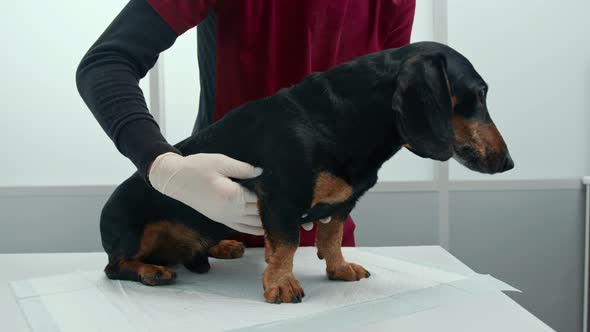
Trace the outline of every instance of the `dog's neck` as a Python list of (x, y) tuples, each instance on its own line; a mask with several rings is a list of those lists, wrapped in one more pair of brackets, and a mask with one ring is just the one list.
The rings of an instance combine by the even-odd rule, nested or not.
[(329, 148), (335, 157), (346, 163), (364, 165), (363, 167), (377, 170), (402, 147), (403, 142), (397, 130), (395, 114), (390, 107), (395, 86), (396, 62), (385, 52), (359, 58), (355, 61), (338, 66), (326, 72), (313, 74), (289, 90), (288, 95), (300, 107), (307, 109), (312, 123), (322, 135), (331, 136), (330, 141), (339, 143)]

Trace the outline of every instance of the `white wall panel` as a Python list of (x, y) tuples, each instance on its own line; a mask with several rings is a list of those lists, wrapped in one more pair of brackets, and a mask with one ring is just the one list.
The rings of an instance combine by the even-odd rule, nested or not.
[[(60, 0), (56, 1), (3, 1), (0, 5), (0, 40), (4, 41), (0, 55), (0, 109), (2, 113), (0, 120), (0, 144), (1, 158), (0, 186), (88, 185), (115, 184), (127, 177), (134, 169), (131, 163), (119, 153), (95, 120), (79, 96), (75, 84), (75, 71), (83, 55), (127, 2), (122, 0), (95, 0), (73, 1)], [(143, 88), (148, 86), (142, 82)]]
[(162, 57), (163, 61), (164, 75), (165, 113), (166, 138), (170, 143), (174, 144), (186, 138), (191, 134), (196, 118), (198, 111), (200, 87), (197, 54), (197, 44), (196, 29), (191, 29), (179, 37), (171, 49), (165, 52)]
[(449, 4), (449, 44), (468, 57), (489, 85), (488, 107), (493, 118), (508, 144), (516, 165), (515, 169), (505, 174), (491, 177), (474, 173), (453, 162), (450, 168), (451, 179), (489, 179), (561, 178), (576, 177), (590, 173), (590, 13), (590, 1), (584, 0), (551, 1), (531, 0), (506, 0), (490, 1), (450, 0)]

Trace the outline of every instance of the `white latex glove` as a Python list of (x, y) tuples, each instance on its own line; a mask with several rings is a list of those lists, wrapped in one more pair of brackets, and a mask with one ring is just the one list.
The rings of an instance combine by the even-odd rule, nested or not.
[(257, 206), (257, 196), (229, 178), (244, 179), (255, 177), (262, 173), (262, 169), (253, 167), (249, 164), (236, 160), (221, 154), (207, 154), (203, 153), (185, 156), (170, 152), (158, 156), (152, 164), (148, 175), (150, 183), (156, 190), (189, 206), (211, 219), (240, 232), (256, 235), (263, 235), (264, 233)]

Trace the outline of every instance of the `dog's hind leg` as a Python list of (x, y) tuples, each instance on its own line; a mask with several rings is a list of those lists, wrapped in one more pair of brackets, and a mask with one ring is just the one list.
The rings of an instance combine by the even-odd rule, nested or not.
[(208, 257), (205, 253), (199, 253), (185, 260), (183, 263), (186, 268), (192, 272), (201, 274), (203, 273), (207, 273), (210, 269), (210, 265), (208, 261)]
[(210, 257), (221, 259), (231, 259), (238, 258), (242, 257), (244, 253), (245, 247), (242, 242), (237, 241), (233, 240), (222, 240), (216, 245), (208, 249), (208, 253)]
[(149, 286), (164, 285), (170, 284), (174, 282), (176, 278), (176, 272), (166, 267), (144, 263), (137, 260), (121, 258), (115, 258), (117, 259), (110, 260), (108, 265), (104, 269), (105, 273), (109, 279), (137, 281)]
[(208, 259), (210, 257), (221, 259), (231, 259), (238, 258), (243, 256), (245, 247), (241, 242), (233, 240), (222, 240), (216, 245), (208, 249), (206, 253), (199, 252), (183, 261), (184, 266), (191, 271), (199, 274), (208, 272), (210, 269), (210, 265)]
[(212, 241), (202, 237), (196, 230), (177, 222), (161, 221), (146, 225), (142, 231), (137, 249), (128, 251), (128, 254), (118, 255), (110, 255), (109, 263), (105, 269), (107, 276), (112, 279), (132, 280), (141, 282), (147, 285), (161, 285), (173, 283), (176, 278), (176, 272), (164, 266), (182, 263), (191, 271), (202, 273), (207, 272), (209, 268), (207, 260), (207, 249)]

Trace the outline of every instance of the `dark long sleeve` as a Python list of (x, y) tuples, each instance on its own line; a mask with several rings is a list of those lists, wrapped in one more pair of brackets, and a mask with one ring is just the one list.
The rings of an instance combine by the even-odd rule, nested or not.
[(159, 53), (171, 47), (177, 38), (177, 34), (156, 12), (145, 0), (131, 0), (90, 49), (81, 61), (76, 74), (76, 81), (79, 93), (101, 126), (114, 143), (119, 151), (133, 162), (145, 180), (149, 165), (159, 155), (169, 151), (178, 152), (163, 137), (157, 124), (148, 110), (144, 96), (139, 86), (139, 82), (156, 63)]

